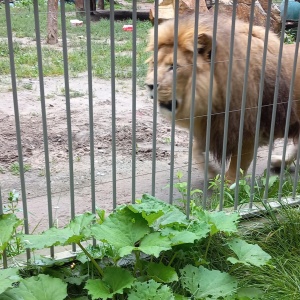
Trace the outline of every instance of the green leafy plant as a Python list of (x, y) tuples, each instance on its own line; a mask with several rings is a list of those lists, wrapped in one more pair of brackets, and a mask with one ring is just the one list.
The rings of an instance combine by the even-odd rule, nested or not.
[[(180, 194), (181, 196), (181, 198), (176, 200), (178, 201), (184, 205), (184, 209), (186, 206), (187, 202), (188, 190), (188, 186), (187, 182), (182, 181), (183, 173), (183, 172), (179, 170), (176, 174), (177, 179), (178, 183), (177, 181), (174, 185), (174, 188), (176, 188)], [(199, 189), (191, 189), (190, 194), (190, 200), (193, 204), (194, 205), (201, 205), (202, 203), (202, 199), (203, 191)], [(169, 187), (169, 185), (165, 186), (168, 187)]]
[[(15, 175), (19, 175), (20, 173), (20, 167), (18, 162), (16, 162), (12, 164), (9, 169), (12, 174)], [(31, 167), (31, 165), (29, 164), (24, 164), (23, 168), (24, 170), (24, 172), (30, 171)]]
[[(38, 235), (17, 235), (25, 247), (34, 250), (57, 245), (64, 245), (76, 243), (82, 251), (78, 258), (82, 265), (80, 275), (77, 267), (72, 264), (71, 268), (77, 269), (76, 276), (63, 275), (53, 270), (53, 262), (44, 262), (43, 270), (39, 269), (40, 274), (35, 273), (33, 277), (20, 280), (16, 278), (18, 288), (12, 288), (10, 277), (6, 280), (7, 289), (0, 296), (22, 295), (24, 289), (23, 284), (28, 288), (27, 292), (33, 294), (37, 291), (37, 287), (26, 284), (23, 280), (46, 282), (54, 277), (57, 281), (51, 282), (51, 288), (60, 290), (57, 300), (65, 298), (65, 286), (76, 283), (86, 290), (91, 299), (137, 299), (157, 299), (157, 294), (162, 299), (229, 299), (243, 299), (237, 295), (242, 287), (233, 273), (236, 267), (241, 268), (246, 267), (251, 270), (251, 267), (268, 265), (271, 257), (258, 246), (250, 244), (238, 237), (237, 228), (239, 218), (236, 213), (228, 215), (223, 212), (215, 212), (211, 213), (203, 210), (199, 207), (194, 209), (189, 221), (183, 212), (175, 206), (167, 204), (149, 195), (144, 195), (135, 204), (123, 205), (105, 219), (103, 210), (98, 212), (98, 216), (88, 213), (76, 216), (64, 229), (52, 228)], [(227, 253), (223, 259), (228, 267), (216, 270), (210, 256), (214, 243), (214, 239), (219, 236), (225, 239), (220, 249), (227, 249), (222, 253)], [(93, 238), (97, 241), (97, 247), (84, 246), (83, 242)], [(37, 299), (47, 299), (49, 298), (36, 295)], [(8, 240), (10, 234), (2, 240)], [(11, 224), (9, 232), (13, 232)], [(4, 248), (8, 243), (2, 243)], [(43, 278), (42, 273), (48, 274)], [(85, 265), (89, 266), (86, 270)]]
[(16, 231), (18, 227), (23, 224), (23, 221), (17, 218), (15, 214), (21, 210), (17, 207), (19, 200), (19, 193), (14, 190), (9, 192), (7, 203), (5, 204), (3, 210), (7, 213), (0, 216), (0, 225), (1, 229), (0, 234), (0, 259), (2, 256), (5, 249), (7, 256), (14, 256), (19, 254), (23, 252), (24, 248), (19, 238), (16, 234), (20, 232), (20, 230)]

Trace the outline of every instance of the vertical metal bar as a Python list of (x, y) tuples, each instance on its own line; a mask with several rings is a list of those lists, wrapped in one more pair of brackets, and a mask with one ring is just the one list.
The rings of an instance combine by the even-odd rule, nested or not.
[[(286, 151), (288, 140), (288, 135), (290, 119), (292, 105), (294, 101), (293, 97), (293, 93), (295, 81), (295, 77), (297, 68), (298, 54), (299, 48), (300, 26), (300, 14), (299, 16), (296, 43), (295, 51), (293, 64), (293, 68), (290, 87), (288, 103), (286, 122), (285, 127), (284, 142), (283, 149), (281, 166), (280, 179), (278, 197), (278, 201), (280, 201), (281, 200), (283, 184), (283, 177), (284, 173), (283, 171), (285, 167), (285, 161)], [(296, 176), (298, 176), (297, 173)]]
[(156, 176), (156, 143), (157, 121), (157, 86), (158, 82), (157, 78), (158, 52), (158, 8), (159, 0), (155, 0), (154, 3), (155, 10), (154, 15), (155, 15), (154, 22), (154, 53), (153, 51), (154, 59), (154, 82), (153, 93), (154, 91), (153, 98), (153, 128), (152, 133), (153, 131), (152, 146), (152, 195), (155, 196)]
[(190, 116), (189, 140), (188, 159), (188, 171), (187, 190), (187, 194), (186, 213), (188, 219), (190, 214), (191, 186), (192, 163), (192, 153), (194, 133), (194, 128), (195, 106), (196, 86), (197, 64), (198, 53), (197, 48), (198, 44), (199, 10), (199, 0), (195, 0), (195, 15), (194, 38), (194, 43), (193, 48), (194, 46), (193, 60), (192, 83), (192, 88)]
[[(92, 213), (96, 214), (96, 207), (95, 184), (95, 162), (94, 139), (94, 122), (93, 99), (93, 89), (92, 66), (91, 33), (91, 28), (90, 5), (90, 1), (86, 1), (85, 9), (86, 17), (86, 30), (87, 50), (88, 82), (89, 104), (89, 129), (90, 139), (89, 137), (90, 143), (90, 159), (91, 181), (91, 196), (92, 204), (91, 202), (92, 209)], [(97, 240), (93, 239), (93, 245), (96, 246), (96, 241)]]
[(216, 51), (216, 40), (218, 24), (218, 23), (219, 0), (215, 0), (214, 13), (214, 19), (213, 32), (212, 51), (211, 58), (210, 75), (209, 94), (208, 99), (207, 122), (206, 136), (205, 155), (205, 168), (204, 177), (203, 200), (203, 207), (206, 208), (206, 203), (208, 187), (209, 180), (208, 176), (209, 160), (210, 138), (211, 119), (212, 109), (213, 86), (214, 78), (215, 57)]
[(234, 210), (237, 210), (238, 203), (239, 187), (239, 183), (240, 167), (242, 151), (243, 137), (244, 118), (245, 114), (246, 102), (247, 98), (248, 82), (248, 75), (250, 62), (251, 50), (252, 34), (254, 15), (255, 2), (253, 1), (252, 0), (250, 15), (248, 41), (246, 59), (246, 64), (244, 77), (243, 88), (242, 100), (241, 111), (240, 119), (239, 136), (238, 150), (237, 157), (236, 183), (235, 189), (235, 193)]
[[(296, 197), (297, 189), (299, 174), (299, 167), (300, 153), (299, 148), (300, 150), (300, 137), (298, 141), (298, 145), (297, 150), (298, 148), (296, 161), (295, 174), (293, 188), (293, 192), (292, 196), (295, 200)], [(295, 56), (298, 52), (299, 54), (299, 49), (300, 31), (300, 14), (299, 16), (297, 32), (296, 45), (295, 52)], [(300, 100), (300, 99), (295, 99), (293, 100), (299, 102)], [(293, 80), (292, 82), (294, 82)], [(298, 103), (297, 104), (298, 106)]]
[[(72, 220), (75, 216), (75, 206), (74, 183), (74, 179), (73, 160), (72, 137), (71, 111), (70, 106), (70, 95), (69, 80), (68, 61), (67, 42), (66, 29), (65, 6), (65, 1), (61, 1), (61, 17), (62, 39), (63, 51), (64, 73), (65, 92), (66, 102), (67, 125), (68, 137), (68, 142), (69, 164), (69, 168), (70, 194), (71, 216)], [(77, 245), (73, 244), (71, 249), (75, 252), (76, 250), (76, 246)]]
[(115, 37), (114, 28), (114, 0), (110, 0), (110, 34), (111, 56), (111, 88), (112, 122), (112, 174), (113, 196), (113, 209), (115, 209), (117, 205), (116, 197), (116, 141), (116, 108), (115, 85), (115, 46), (114, 35)]
[(234, 44), (235, 27), (236, 15), (236, 10), (237, 0), (233, 0), (232, 26), (231, 31), (230, 50), (227, 81), (226, 92), (226, 99), (225, 116), (224, 129), (223, 146), (222, 159), (221, 178), (220, 197), (219, 210), (223, 210), (224, 185), (225, 173), (226, 162), (227, 142), (228, 130), (229, 116), (229, 112), (231, 96), (231, 89), (232, 67), (233, 62)]
[(266, 25), (264, 43), (264, 48), (262, 60), (261, 76), (260, 78), (259, 93), (257, 109), (257, 113), (256, 126), (255, 136), (254, 151), (252, 172), (251, 181), (250, 196), (249, 209), (252, 209), (254, 198), (253, 200), (254, 194), (254, 189), (255, 183), (257, 155), (258, 151), (260, 134), (261, 110), (262, 112), (262, 103), (264, 87), (265, 70), (266, 66), (266, 61), (268, 50), (268, 44), (270, 24), (271, 8), (272, 3), (270, 0), (268, 3), (268, 7), (266, 19)]
[[(283, 17), (282, 20), (282, 27), (281, 31), (280, 44), (278, 62), (276, 74), (276, 79), (274, 96), (273, 105), (272, 116), (270, 134), (269, 145), (268, 160), (266, 174), (266, 182), (264, 194), (264, 199), (268, 198), (269, 181), (270, 175), (270, 166), (272, 151), (274, 140), (274, 132), (276, 116), (278, 99), (279, 87), (281, 69), (282, 59), (283, 47), (284, 39), (284, 35), (286, 19), (287, 14), (288, 0), (285, 0), (284, 11)], [(283, 170), (280, 171), (283, 172)]]
[[(5, 8), (7, 29), (8, 45), (9, 49), (10, 67), (12, 86), (13, 98), (14, 106), (15, 122), (17, 143), (19, 162), (20, 175), (21, 191), (23, 208), (24, 226), (24, 230), (25, 234), (29, 234), (29, 227), (28, 218), (27, 203), (25, 181), (24, 170), (22, 149), (22, 145), (21, 134), (19, 113), (18, 100), (17, 90), (16, 77), (14, 57), (14, 52), (12, 35), (12, 31), (10, 9), (10, 4), (9, 0), (5, 0)], [(30, 260), (30, 250), (26, 248), (27, 255), (27, 259)]]
[[(41, 46), (40, 27), (39, 23), (39, 19), (38, 0), (33, 0), (34, 12), (35, 26), (36, 38), (37, 56), (38, 60), (39, 78), (40, 89), (41, 109), (42, 113), (43, 135), (44, 148), (45, 162), (45, 169), (47, 190), (48, 208), (48, 221), (49, 227), (50, 229), (53, 225), (52, 206), (51, 185), (50, 165), (49, 158), (48, 138), (47, 127), (47, 119), (45, 99), (44, 83), (43, 72), (42, 51)], [(50, 247), (50, 253), (51, 257), (54, 257), (54, 247)]]
[(178, 39), (178, 35), (179, 13), (179, 1), (175, 1), (174, 14), (174, 40), (173, 63), (173, 75), (172, 98), (172, 111), (171, 134), (171, 150), (170, 173), (170, 180), (169, 199), (169, 203), (172, 204), (173, 202), (173, 195), (174, 173), (174, 164), (175, 142), (175, 134), (176, 102), (176, 98), (177, 76), (177, 55)]
[[(7, 259), (6, 250), (4, 250), (2, 254), (3, 267), (4, 269), (8, 268), (8, 264)], [(1, 184), (0, 187), (0, 216), (4, 214), (3, 207), (2, 195), (1, 188)]]
[(136, 47), (137, 31), (137, 1), (133, 1), (132, 16), (133, 31), (132, 34), (132, 203), (135, 203), (136, 181), (136, 69), (137, 65), (136, 60), (137, 51)]
[[(299, 137), (298, 144), (298, 148), (296, 161), (295, 174), (293, 186), (293, 192), (292, 196), (294, 200), (296, 198), (298, 182), (299, 174), (299, 168), (300, 154), (300, 150), (299, 152), (300, 146), (300, 139)], [(300, 100), (298, 99), (297, 99), (298, 101)]]

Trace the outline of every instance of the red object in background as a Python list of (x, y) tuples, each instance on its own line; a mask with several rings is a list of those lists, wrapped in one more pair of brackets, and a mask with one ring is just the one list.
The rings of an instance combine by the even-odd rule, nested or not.
[(124, 31), (133, 31), (133, 25), (124, 25), (123, 28)]

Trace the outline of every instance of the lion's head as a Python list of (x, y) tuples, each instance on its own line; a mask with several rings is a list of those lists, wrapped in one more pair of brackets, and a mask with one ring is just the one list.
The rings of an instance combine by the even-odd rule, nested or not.
[[(192, 80), (193, 66), (194, 44), (194, 21), (192, 17), (179, 18), (178, 37), (178, 44), (176, 72), (176, 119), (184, 119), (189, 118), (190, 106), (190, 102), (192, 95)], [(160, 111), (167, 116), (171, 116), (172, 106), (173, 83), (174, 69), (174, 21), (170, 20), (161, 24), (158, 29), (157, 78), (157, 84), (158, 100)], [(210, 59), (212, 47), (212, 33), (208, 27), (202, 28), (198, 35), (197, 46), (197, 90), (196, 94), (197, 99), (201, 95), (202, 100), (200, 105), (196, 105), (195, 115), (199, 116), (206, 113), (209, 90), (210, 70)], [(146, 82), (152, 96), (154, 91), (154, 55), (148, 59), (149, 66)], [(150, 35), (150, 41), (148, 47), (148, 51), (154, 51), (154, 29), (152, 29)]]

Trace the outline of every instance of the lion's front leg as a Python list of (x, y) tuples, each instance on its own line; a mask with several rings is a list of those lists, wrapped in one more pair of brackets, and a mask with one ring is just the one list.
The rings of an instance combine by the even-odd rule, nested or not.
[[(205, 169), (205, 141), (206, 140), (202, 141), (198, 139), (196, 140), (195, 138), (193, 149), (193, 157), (197, 164), (200, 170), (204, 175)], [(213, 166), (208, 161), (208, 178), (211, 179), (215, 177), (217, 173)]]
[[(243, 145), (241, 158), (240, 165), (240, 169), (244, 170), (243, 171), (245, 175), (253, 159), (254, 151), (254, 144), (252, 143), (248, 143)], [(237, 165), (237, 161), (238, 159), (237, 154), (233, 154), (230, 162), (229, 167), (226, 173), (226, 179), (231, 182), (234, 182), (236, 179)]]

